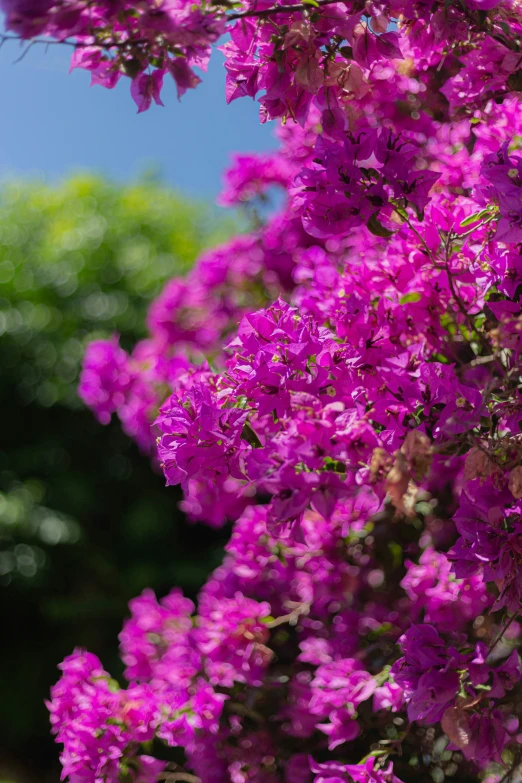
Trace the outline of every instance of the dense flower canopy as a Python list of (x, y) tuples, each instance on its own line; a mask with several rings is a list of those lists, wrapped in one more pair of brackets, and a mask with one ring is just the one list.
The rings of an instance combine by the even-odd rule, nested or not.
[(160, 101), (163, 78), (170, 72), (181, 94), (198, 85), (212, 46), (225, 31), (226, 99), (258, 98), (261, 121), (278, 120), (279, 153), (236, 157), (226, 174), (222, 204), (257, 204), (276, 186), (285, 196), (284, 207), (264, 223), (201, 257), (188, 278), (171, 280), (149, 312), (149, 337), (127, 355), (114, 338), (89, 345), (79, 393), (103, 423), (116, 412), (125, 429), (164, 471), (167, 484), (182, 484), (187, 517), (213, 526), (234, 523), (224, 561), (200, 592), (197, 609), (176, 590), (159, 601), (150, 591), (133, 600), (120, 639), (129, 687), (113, 682), (96, 657), (79, 649), (66, 659), (49, 705), (53, 729), (63, 747), (64, 776), (87, 783), (166, 778), (214, 783), (396, 783), (420, 780), (509, 781), (522, 761), (520, 626), (522, 591), (522, 379), (520, 370), (522, 322), (522, 8), (516, 1), (480, 0), (274, 3), (264, 0), (216, 4), (167, 0), (157, 2), (2, 0), (9, 30), (21, 38), (52, 37), (74, 45), (73, 66), (91, 70), (93, 82), (110, 87), (127, 75), (139, 112)]

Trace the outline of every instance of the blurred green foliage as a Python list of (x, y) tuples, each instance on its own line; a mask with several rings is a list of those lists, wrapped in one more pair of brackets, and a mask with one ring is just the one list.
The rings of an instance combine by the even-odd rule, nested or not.
[(117, 332), (126, 348), (144, 335), (146, 307), (167, 279), (186, 271), (204, 248), (223, 240), (233, 229), (203, 205), (188, 202), (151, 180), (120, 187), (91, 176), (77, 176), (56, 187), (35, 183), (8, 183), (0, 193), (0, 406), (3, 432), (0, 441), (0, 621), (2, 630), (0, 778), (24, 781), (58, 779), (57, 751), (50, 738), (44, 700), (57, 676), (56, 664), (78, 644), (98, 654), (116, 677), (122, 674), (117, 653), (117, 637), (128, 599), (148, 585), (163, 594), (176, 583), (193, 597), (211, 568), (218, 564), (226, 533), (187, 525), (177, 507), (178, 491), (165, 489), (164, 482), (115, 422), (103, 428), (75, 396), (81, 358), (87, 340)]

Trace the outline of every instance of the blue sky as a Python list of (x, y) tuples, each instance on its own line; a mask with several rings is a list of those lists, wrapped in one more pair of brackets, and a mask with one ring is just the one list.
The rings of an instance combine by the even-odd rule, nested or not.
[(258, 115), (258, 105), (250, 99), (238, 100), (228, 107), (225, 102), (223, 57), (216, 50), (213, 54), (209, 70), (199, 88), (189, 91), (178, 103), (174, 83), (166, 78), (163, 96), (165, 108), (153, 106), (148, 112), (138, 115), (129, 92), (129, 79), (122, 79), (116, 89), (111, 91), (98, 86), (89, 88), (90, 76), (87, 72), (78, 70), (69, 75), (69, 48), (54, 45), (46, 49), (40, 45), (32, 47), (20, 62), (14, 63), (21, 51), (17, 42), (6, 42), (0, 51), (3, 121), (0, 125), (0, 177), (12, 175), (40, 175), (51, 181), (76, 171), (91, 169), (118, 180), (128, 180), (151, 165), (157, 165), (167, 183), (192, 196), (214, 199), (220, 188), (220, 177), (232, 151), (264, 151), (277, 146), (272, 133), (273, 125), (260, 125)]

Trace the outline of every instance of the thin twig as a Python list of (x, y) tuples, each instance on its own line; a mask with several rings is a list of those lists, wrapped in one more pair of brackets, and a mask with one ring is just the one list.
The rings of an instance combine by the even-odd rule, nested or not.
[(498, 359), (498, 357), (494, 354), (484, 356), (478, 356), (470, 362), (470, 367), (480, 366), (485, 364), (490, 363)]
[[(106, 41), (108, 42), (93, 41), (85, 42), (72, 40), (68, 38), (61, 39), (41, 38), (35, 38), (30, 40), (29, 47), (39, 44), (47, 46), (56, 45), (70, 46), (76, 49), (82, 48), (93, 47), (109, 50), (137, 46), (143, 44), (150, 43), (149, 39), (144, 38), (140, 39), (129, 39), (121, 41)], [(7, 41), (24, 41), (18, 36), (14, 35), (0, 34), (0, 46)], [(25, 56), (25, 51), (22, 56)]]
[(513, 615), (503, 627), (498, 634), (488, 649), (488, 657), (499, 642), (500, 642), (505, 633), (517, 617), (519, 616), (520, 610), (519, 610), (513, 614)]
[(228, 706), (230, 710), (237, 714), (245, 717), (249, 717), (257, 723), (261, 725), (264, 721), (263, 716), (258, 712), (239, 702), (229, 702)]
[(345, 5), (350, 4), (343, 0), (317, 0), (313, 3), (303, 3), (291, 5), (287, 5), (273, 6), (267, 9), (257, 10), (249, 10), (226, 15), (226, 19), (233, 20), (249, 17), (265, 17), (280, 13), (289, 13), (297, 11), (306, 10), (313, 11), (316, 6), (324, 6), (341, 3)]
[[(353, 5), (347, 0), (314, 0), (314, 2), (304, 2), (295, 4), (277, 5), (264, 9), (252, 9), (223, 15), (226, 20), (233, 21), (244, 18), (260, 18), (269, 17), (275, 14), (299, 12), (305, 10), (313, 12), (314, 8), (336, 4)], [(70, 46), (74, 48), (82, 48), (93, 46), (109, 50), (115, 48), (125, 48), (150, 43), (149, 39), (145, 38), (133, 40), (113, 41), (102, 42), (96, 41), (84, 42), (72, 40), (68, 38), (55, 40), (44, 38), (36, 38), (31, 40), (30, 46), (37, 44)], [(23, 39), (16, 35), (1, 34), (0, 39), (2, 44), (6, 41), (19, 41)]]
[(24, 50), (20, 56), (13, 61), (13, 64), (16, 64), (22, 61), (28, 53), (32, 47), (34, 42), (30, 42)]
[(402, 213), (396, 212), (399, 216), (405, 222), (421, 243), (425, 252), (436, 268), (441, 268), (441, 265), (437, 263), (436, 259), (433, 255), (431, 250), (427, 244), (425, 240), (416, 228), (411, 222), (408, 215), (405, 212), (401, 214)]
[(267, 628), (273, 628), (283, 624), (287, 623), (291, 625), (295, 625), (300, 616), (304, 614), (308, 614), (310, 607), (308, 603), (302, 603), (304, 604), (299, 604), (296, 608), (286, 615), (281, 616), (267, 623)]
[(494, 215), (487, 220), (483, 222), (479, 222), (479, 224), (474, 226), (474, 227), (463, 233), (455, 233), (455, 239), (462, 239), (467, 237), (479, 229), (486, 226), (494, 220), (496, 216)]
[(506, 772), (498, 782), (499, 783), (506, 783), (518, 766), (519, 764), (519, 760), (517, 759)]
[(183, 771), (181, 772), (173, 772), (161, 777), (160, 780), (165, 781), (165, 783), (171, 782), (172, 783), (176, 783), (177, 781), (187, 783), (202, 783), (201, 778), (195, 775)]

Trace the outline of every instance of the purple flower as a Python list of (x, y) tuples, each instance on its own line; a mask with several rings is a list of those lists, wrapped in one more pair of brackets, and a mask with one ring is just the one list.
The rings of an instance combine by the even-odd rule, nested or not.
[(77, 650), (60, 665), (62, 676), (58, 683), (51, 689), (51, 701), (47, 704), (50, 711), (52, 729), (56, 736), (56, 741), (64, 745), (61, 757), (63, 776), (68, 776), (71, 780), (95, 783), (102, 780), (117, 781), (122, 771), (131, 761), (136, 781), (151, 781), (164, 769), (165, 763), (146, 757), (143, 761), (136, 754), (138, 743), (150, 741), (154, 735), (159, 716), (155, 694), (147, 685), (131, 686), (127, 691), (120, 690), (118, 686), (103, 669), (99, 660), (92, 654)]
[(248, 411), (237, 408), (224, 408), (217, 393), (206, 383), (197, 382), (179, 398), (174, 395), (168, 399), (161, 408), (155, 423), (162, 434), (158, 440), (158, 454), (164, 470), (168, 485), (180, 484), (187, 490), (190, 478), (212, 479), (229, 474), (234, 478), (243, 478), (242, 461), (248, 450), (247, 444), (242, 440), (243, 430), (248, 418)]
[(390, 763), (383, 767), (379, 766), (379, 763), (374, 756), (370, 756), (365, 762), (360, 764), (344, 765), (334, 761), (321, 764), (315, 762), (311, 760), (310, 765), (312, 770), (315, 774), (314, 783), (359, 783), (401, 783), (397, 777), (393, 774), (393, 764)]
[(1, 8), (6, 16), (6, 26), (8, 30), (11, 30), (23, 38), (29, 38), (38, 35), (44, 31), (49, 21), (49, 14), (53, 5), (53, 0), (2, 0), (1, 4)]
[(125, 674), (129, 681), (165, 681), (172, 685), (183, 684), (187, 685), (200, 668), (200, 659), (195, 646), (191, 639), (192, 624), (191, 615), (194, 610), (194, 606), (191, 601), (183, 597), (181, 591), (175, 589), (158, 603), (152, 590), (145, 590), (140, 597), (133, 599), (130, 603), (131, 619), (127, 620), (119, 637), (122, 659), (127, 668)]
[(361, 702), (370, 698), (377, 687), (377, 682), (368, 672), (364, 670), (360, 662), (354, 659), (345, 659), (318, 666), (312, 685), (314, 696), (311, 703), (311, 710), (322, 713), (326, 707), (342, 707), (350, 704), (355, 709)]
[(267, 645), (269, 634), (267, 619), (270, 615), (270, 605), (266, 602), (261, 603), (245, 597), (239, 592), (232, 598), (210, 601), (202, 609), (195, 635), (198, 647), (205, 661), (205, 667), (211, 683), (231, 687), (235, 681), (260, 686), (264, 671), (273, 656)]
[(163, 106), (160, 96), (165, 70), (155, 70), (150, 74), (142, 73), (133, 80), (131, 86), (131, 94), (133, 99), (138, 107), (138, 114), (146, 111), (150, 106), (153, 100), (158, 105)]
[(500, 151), (485, 158), (481, 171), (482, 176), (490, 184), (483, 189), (484, 198), (498, 203), (500, 210), (500, 216), (495, 237), (497, 241), (512, 244), (522, 241), (522, 213), (521, 200), (522, 178), (522, 158), (508, 155), (508, 142), (505, 142)]
[(417, 625), (410, 628), (399, 640), (405, 657), (398, 660), (392, 667), (390, 672), (394, 680), (404, 691), (405, 698), (408, 703), (408, 716), (410, 720), (419, 720), (428, 723), (435, 723), (440, 720), (445, 711), (453, 702), (460, 688), (460, 678), (458, 670), (467, 664), (468, 660), (456, 650), (447, 646), (433, 625)]
[(89, 344), (85, 354), (78, 392), (85, 404), (92, 409), (101, 423), (108, 424), (112, 414), (123, 404), (133, 381), (133, 375), (129, 368), (129, 358), (125, 351), (119, 347), (118, 339), (115, 335), (111, 340), (96, 341)]
[(224, 206), (228, 206), (248, 201), (257, 196), (263, 196), (270, 186), (276, 185), (285, 188), (289, 185), (294, 173), (294, 167), (285, 159), (278, 155), (250, 155), (234, 155), (233, 165), (225, 171), (224, 180), (224, 188), (218, 201)]
[(422, 554), (417, 565), (407, 562), (408, 571), (401, 584), (413, 603), (413, 611), (424, 612), (424, 621), (432, 624), (443, 632), (453, 631), (473, 620), (490, 606), (491, 598), (485, 583), (480, 575), (473, 575), (461, 580), (457, 580), (451, 570), (451, 564), (444, 554), (436, 552), (432, 549), (427, 549)]

